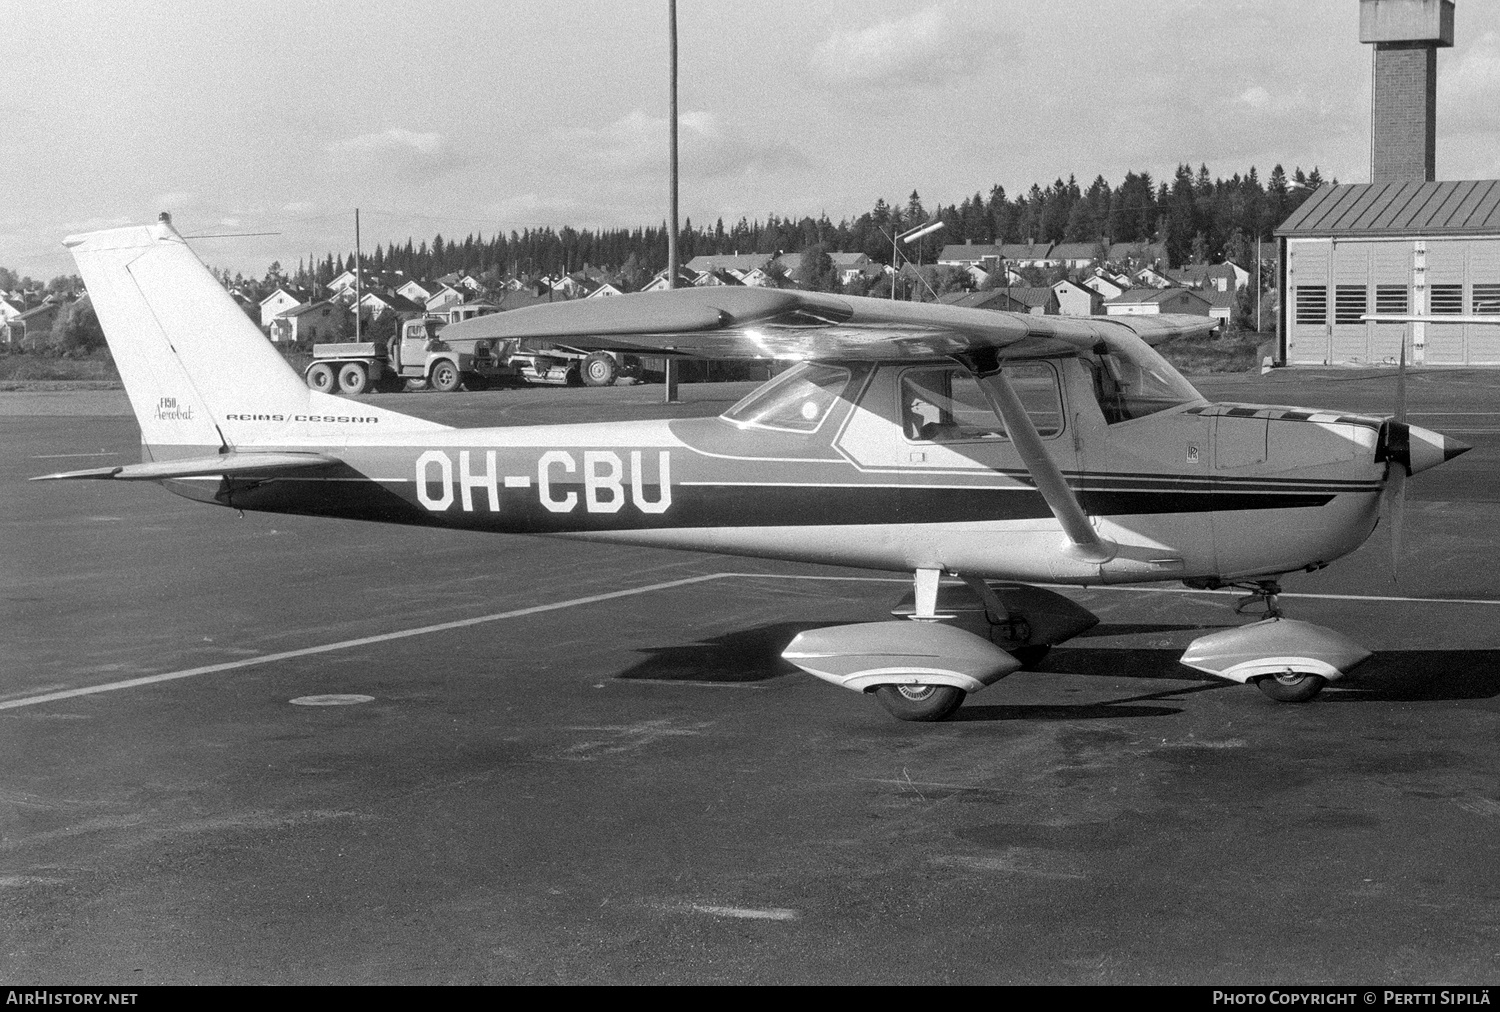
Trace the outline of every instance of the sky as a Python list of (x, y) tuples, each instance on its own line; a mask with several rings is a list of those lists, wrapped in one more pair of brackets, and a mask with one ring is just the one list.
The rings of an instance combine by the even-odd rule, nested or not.
[[(68, 233), (152, 220), (165, 209), (208, 264), (259, 276), (271, 264), (353, 248), (353, 210), (360, 207), (363, 245), (545, 227), (632, 227), (664, 222), (667, 214), (668, 33), (666, 0), (576, 0), (564, 5), (475, 0), (398, 3), (169, 0), (89, 2), (0, 0), (7, 41), (0, 59), (0, 265), (42, 280), (74, 270), (60, 243)], [(1357, 0), (1140, 0), (1119, 6), (1067, 0), (829, 0), (732, 4), (679, 0), (680, 213), (697, 225), (770, 215), (856, 217), (882, 198), (902, 202), (916, 188), (929, 209), (1002, 184), (1010, 194), (1075, 173), (1084, 186), (1098, 173), (1115, 186), (1129, 169), (1169, 177), (1178, 163), (1207, 164), (1213, 176), (1297, 165), (1346, 182), (1368, 181), (1371, 48), (1358, 42)], [(1500, 3), (1457, 0), (1455, 48), (1439, 51), (1438, 178), (1500, 178)], [(206, 238), (223, 232), (277, 235)]]

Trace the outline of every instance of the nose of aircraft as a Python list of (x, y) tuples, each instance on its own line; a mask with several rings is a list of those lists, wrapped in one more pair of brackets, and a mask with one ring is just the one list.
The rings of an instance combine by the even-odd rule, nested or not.
[(1452, 459), (1471, 449), (1471, 445), (1427, 429), (1392, 420), (1385, 423), (1378, 443), (1377, 460), (1389, 460), (1405, 465), (1410, 475)]

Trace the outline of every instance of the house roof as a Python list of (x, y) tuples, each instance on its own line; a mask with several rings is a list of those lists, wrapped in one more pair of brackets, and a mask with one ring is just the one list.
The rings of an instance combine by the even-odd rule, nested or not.
[(423, 306), (398, 294), (388, 294), (376, 291), (366, 291), (363, 296), (363, 300), (369, 300), (373, 299), (382, 302), (395, 311), (400, 312), (420, 313), (424, 311)]
[(1317, 189), (1274, 233), (1279, 236), (1332, 236), (1369, 235), (1492, 234), (1500, 231), (1500, 180), (1443, 181), (1328, 185)]
[(54, 312), (60, 309), (61, 305), (55, 302), (46, 302), (21, 313), (13, 319), (25, 322), (43, 315)]
[(951, 244), (943, 247), (938, 259), (942, 261), (976, 261), (991, 257), (999, 258), (1002, 254), (1000, 246), (992, 244)]
[(952, 293), (940, 297), (939, 301), (952, 305), (974, 308), (996, 308), (996, 304), (1002, 305), (1011, 303), (1031, 308), (1039, 306), (1045, 307), (1056, 297), (1051, 287), (1005, 287), (966, 293)]
[(1184, 295), (1206, 302), (1205, 294), (1191, 289), (1175, 287), (1163, 289), (1147, 288), (1130, 289), (1111, 299), (1107, 300), (1109, 304), (1136, 304), (1159, 303)]
[(1093, 260), (1099, 244), (1091, 242), (1066, 242), (1056, 244), (1052, 250), (1050, 256), (1055, 259), (1078, 260)]
[(1102, 294), (1082, 284), (1068, 279), (1063, 279), (1054, 283), (1050, 288), (1055, 292), (1065, 287), (1075, 289), (1093, 296), (1097, 296)]
[(1049, 242), (1042, 243), (1025, 243), (1003, 244), (998, 247), (1001, 256), (1007, 259), (1019, 260), (1024, 259), (1047, 259), (1052, 248), (1053, 244)]
[(860, 266), (869, 262), (869, 258), (866, 254), (858, 252), (830, 252), (829, 256), (836, 268), (848, 269)]
[(747, 271), (763, 267), (773, 259), (772, 254), (752, 253), (751, 254), (729, 255), (720, 254), (695, 256), (685, 266), (692, 271), (699, 272), (727, 269)]
[(283, 284), (259, 301), (262, 306), (279, 294), (285, 294), (300, 303), (310, 301), (311, 293), (305, 289)]
[(1118, 242), (1111, 245), (1108, 250), (1107, 259), (1111, 261), (1122, 261), (1130, 259), (1142, 259), (1150, 261), (1157, 261), (1166, 259), (1166, 252), (1163, 243), (1135, 242)]
[(336, 306), (343, 309), (343, 304), (334, 300), (326, 300), (318, 302), (308, 303), (292, 307), (278, 314), (278, 318), (289, 318), (299, 316), (318, 309)]

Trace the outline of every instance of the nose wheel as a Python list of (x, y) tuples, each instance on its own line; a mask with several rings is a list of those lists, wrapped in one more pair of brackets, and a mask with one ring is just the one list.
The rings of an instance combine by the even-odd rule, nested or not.
[(956, 687), (925, 684), (899, 685), (887, 684), (876, 687), (874, 693), (883, 706), (894, 716), (905, 721), (933, 722), (942, 720), (953, 713), (964, 701), (966, 693)]
[(1309, 701), (1321, 692), (1327, 683), (1325, 678), (1317, 674), (1302, 672), (1286, 672), (1257, 678), (1255, 684), (1265, 695), (1276, 701), (1297, 703)]

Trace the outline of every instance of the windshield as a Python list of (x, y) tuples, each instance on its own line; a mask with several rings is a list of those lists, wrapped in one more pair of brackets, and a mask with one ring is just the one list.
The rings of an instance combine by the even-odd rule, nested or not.
[(744, 425), (806, 433), (814, 432), (848, 385), (851, 375), (848, 369), (819, 363), (801, 363), (750, 394), (722, 416), (726, 420)]
[(1112, 424), (1146, 416), (1185, 404), (1201, 402), (1203, 398), (1189, 382), (1162, 356), (1143, 342), (1112, 340), (1097, 347), (1089, 360), (1094, 375), (1096, 396), (1107, 423)]

